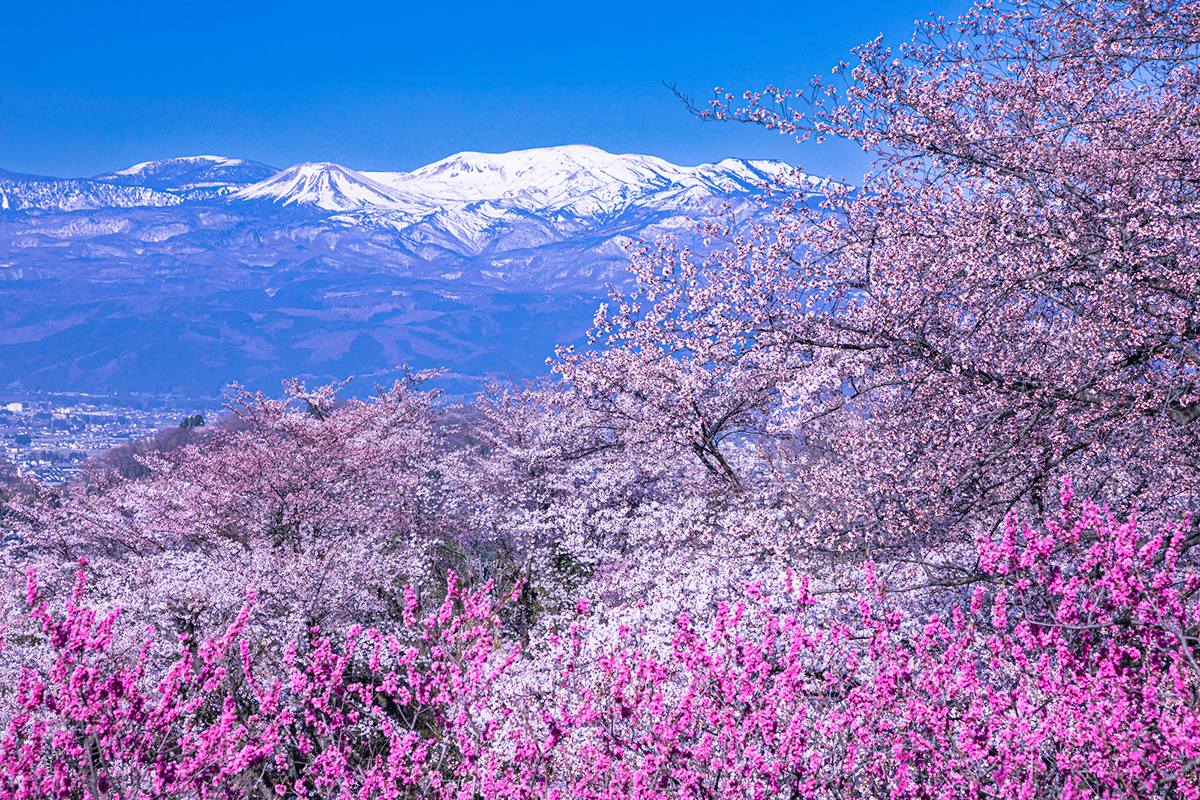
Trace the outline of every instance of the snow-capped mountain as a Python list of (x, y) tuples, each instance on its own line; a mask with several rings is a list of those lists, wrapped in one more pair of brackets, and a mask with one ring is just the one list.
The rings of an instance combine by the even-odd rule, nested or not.
[[(410, 172), (360, 171), (329, 162), (301, 163), (280, 170), (260, 162), (213, 155), (190, 156), (144, 162), (89, 178), (51, 178), (0, 171), (0, 211), (73, 211), (110, 208), (157, 207), (203, 202), (236, 203), (251, 201), (331, 212), (338, 222), (351, 225), (383, 224), (393, 229), (418, 221), (455, 218), (444, 227), (471, 230), (490, 229), (498, 219), (520, 220), (532, 214), (559, 225), (608, 221), (631, 209), (679, 210), (716, 198), (753, 196), (767, 182), (807, 180), (804, 176), (790, 176), (790, 168), (781, 162), (729, 160), (689, 167), (675, 165), (657, 157), (632, 154), (616, 155), (591, 146), (573, 145), (494, 154), (462, 152)], [(372, 212), (346, 218), (345, 212)]]
[(681, 167), (650, 155), (614, 155), (592, 146), (574, 145), (494, 154), (463, 152), (410, 172), (368, 172), (364, 174), (378, 183), (432, 199), (439, 208), (449, 203), (491, 202), (525, 211), (560, 213), (568, 211), (579, 216), (612, 213), (651, 197), (660, 202), (681, 198), (755, 191), (759, 185), (782, 175), (788, 169), (782, 162), (729, 160), (695, 167)]
[(276, 168), (259, 162), (212, 155), (201, 155), (142, 162), (123, 169), (95, 176), (94, 181), (130, 186), (139, 186), (176, 194), (188, 200), (212, 199), (231, 193), (244, 186), (268, 178), (277, 172)]
[(495, 218), (505, 210), (577, 219), (611, 216), (635, 205), (678, 206), (718, 195), (754, 193), (764, 184), (784, 177), (789, 168), (780, 162), (727, 160), (695, 167), (681, 167), (655, 157), (639, 155), (614, 155), (592, 146), (574, 145), (497, 154), (460, 153), (410, 172), (355, 171), (334, 163), (300, 163), (233, 194), (230, 200), (267, 200), (280, 205), (307, 205), (337, 212), (367, 210), (391, 213), (394, 220), (465, 211)]
[(462, 389), (483, 375), (520, 376), (540, 372), (554, 344), (580, 338), (608, 284), (627, 280), (627, 244), (671, 233), (700, 245), (696, 221), (726, 207), (743, 220), (770, 209), (760, 190), (769, 181), (816, 198), (821, 185), (778, 162), (730, 160), (684, 167), (647, 155), (619, 155), (579, 145), (497, 154), (461, 153), (409, 172), (360, 171), (331, 163), (304, 163), (278, 170), (261, 163), (212, 155), (145, 162), (90, 178), (62, 179), (0, 173), (0, 387), (85, 391), (111, 390), (210, 394), (232, 379), (263, 387), (292, 374), (316, 380), (354, 375), (384, 375), (397, 364), (449, 367)]
[(264, 200), (284, 206), (296, 204), (312, 206), (329, 211), (346, 211), (373, 208), (419, 211), (423, 207), (407, 199), (401, 191), (390, 189), (363, 174), (337, 164), (323, 162), (297, 164), (252, 185), (243, 188), (229, 197), (235, 201)]

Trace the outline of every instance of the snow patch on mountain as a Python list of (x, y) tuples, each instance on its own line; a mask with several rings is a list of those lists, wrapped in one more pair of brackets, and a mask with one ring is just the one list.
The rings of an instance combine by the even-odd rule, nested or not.
[(721, 194), (732, 192), (755, 192), (764, 184), (784, 177), (791, 168), (782, 162), (728, 160), (691, 167), (676, 165), (657, 157), (632, 154), (613, 154), (589, 145), (570, 145), (493, 154), (464, 151), (410, 172), (364, 172), (366, 177), (393, 189), (424, 197), (434, 206), (487, 201), (531, 212), (592, 216), (617, 212), (650, 197), (667, 204), (690, 193)]
[(400, 190), (392, 189), (371, 179), (363, 174), (337, 164), (325, 162), (297, 164), (281, 171), (267, 179), (247, 187), (231, 195), (230, 199), (236, 201), (264, 200), (284, 206), (306, 205), (337, 212), (376, 207), (416, 211), (422, 208), (421, 204), (415, 203)]
[(276, 173), (276, 168), (259, 162), (213, 155), (201, 155), (142, 162), (116, 171), (95, 176), (96, 181), (132, 186), (140, 186), (177, 194), (188, 200), (205, 200), (218, 198), (232, 193), (243, 187), (265, 179)]
[(182, 198), (145, 187), (117, 186), (86, 179), (63, 179), (21, 174), (0, 170), (0, 210), (13, 211), (53, 210), (58, 211), (81, 211), (108, 208), (129, 208), (145, 206), (169, 206), (182, 204)]

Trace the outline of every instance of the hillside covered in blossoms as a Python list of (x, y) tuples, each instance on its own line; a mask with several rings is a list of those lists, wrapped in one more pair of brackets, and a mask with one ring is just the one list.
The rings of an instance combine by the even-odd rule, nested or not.
[[(871, 154), (871, 172), (854, 187), (773, 168), (753, 205), (693, 213), (691, 233), (635, 241), (585, 340), (561, 343), (537, 380), (490, 383), (468, 399), (443, 395), (438, 370), (408, 370), (384, 386), (287, 380), (279, 392), (230, 385), (224, 413), (109, 454), (60, 487), (0, 474), (0, 799), (772, 800), (1200, 797), (1200, 117), (1200, 4), (1178, 0), (981, 0), (955, 19), (927, 18), (904, 41), (870, 40), (808, 85), (729, 90), (683, 104), (714, 126), (750, 125), (803, 143), (839, 139)], [(309, 168), (279, 171), (241, 161), (257, 181), (220, 194), (248, 204), (300, 197), (327, 206), (407, 203), (405, 183)], [(166, 208), (204, 201), (108, 176), (103, 192), (167, 193)]]

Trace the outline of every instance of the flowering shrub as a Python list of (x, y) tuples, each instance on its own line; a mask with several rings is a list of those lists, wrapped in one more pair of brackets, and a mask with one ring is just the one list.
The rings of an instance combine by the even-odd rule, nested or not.
[(443, 602), (426, 614), (419, 611), (415, 592), (406, 592), (404, 623), (407, 637), (354, 628), (344, 635), (327, 635), (315, 629), (302, 645), (291, 646), (283, 658), (284, 679), (259, 680), (252, 659), (253, 640), (245, 635), (254, 598), (222, 637), (199, 642), (181, 640), (179, 658), (158, 676), (147, 671), (146, 647), (132, 661), (116, 657), (111, 648), (119, 611), (102, 617), (83, 604), (85, 581), (82, 572), (59, 614), (40, 595), (35, 573), (30, 574), (26, 600), (39, 632), (34, 639), (8, 643), (8, 648), (48, 656), (42, 668), (25, 667), (17, 684), (0, 749), (0, 798), (176, 798), (453, 796), (464, 777), (486, 774), (487, 759), (481, 750), (495, 723), (476, 723), (488, 687), (516, 655), (499, 649), (488, 588), (465, 592), (451, 576)]
[(869, 567), (859, 599), (823, 603), (801, 579), (785, 597), (768, 597), (752, 584), (738, 603), (721, 603), (708, 624), (681, 615), (667, 653), (626, 628), (612, 647), (584, 646), (592, 608), (580, 601), (575, 625), (553, 643), (550, 670), (513, 670), (519, 652), (502, 644), (488, 588), (466, 592), (451, 578), (444, 601), (426, 614), (406, 591), (403, 637), (354, 628), (341, 637), (316, 632), (284, 655), (285, 680), (260, 681), (245, 634), (250, 605), (220, 639), (181, 643), (180, 658), (159, 676), (148, 674), (145, 655), (122, 661), (109, 650), (118, 613), (101, 617), (85, 606), (82, 574), (60, 614), (52, 613), (31, 573), (27, 599), (41, 636), (8, 644), (8, 649), (47, 653), (46, 667), (24, 669), (0, 751), (0, 797), (297, 797), (824, 798), (1200, 796), (1200, 674), (1196, 660), (1200, 574), (1181, 565), (1182, 528), (1151, 536), (1088, 502), (1076, 503), (1067, 490), (1062, 514), (1038, 530), (1011, 522), (1000, 538), (977, 543), (981, 580), (943, 613), (923, 617), (907, 611)]
[(1199, 573), (1180, 566), (1183, 530), (1148, 536), (1133, 519), (1121, 523), (1089, 501), (1077, 505), (1067, 491), (1063, 514), (1038, 531), (1011, 521), (1000, 539), (978, 543), (982, 580), (961, 600), (928, 617), (914, 615), (867, 569), (865, 596), (839, 608), (822, 607), (805, 582), (798, 582), (785, 611), (749, 586), (746, 601), (721, 605), (707, 626), (682, 615), (669, 655), (647, 650), (633, 631), (591, 665), (572, 660), (566, 672), (578, 697), (556, 709), (554, 730), (567, 732), (559, 750), (564, 798), (748, 798), (1099, 797), (1200, 796), (1200, 670), (1197, 666)]

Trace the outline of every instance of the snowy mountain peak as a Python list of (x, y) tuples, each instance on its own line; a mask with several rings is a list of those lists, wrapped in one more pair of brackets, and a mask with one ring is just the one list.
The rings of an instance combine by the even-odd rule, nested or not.
[(111, 175), (137, 175), (164, 171), (169, 168), (181, 165), (202, 165), (218, 167), (232, 167), (246, 165), (245, 160), (213, 155), (197, 155), (178, 157), (169, 159), (146, 161), (135, 164), (123, 169), (114, 171)]
[(654, 172), (677, 169), (664, 160), (645, 155), (616, 155), (590, 145), (568, 145), (563, 146), (529, 149), (495, 154), (476, 152), (462, 152), (432, 163), (410, 173), (411, 179), (453, 181), (477, 184), (480, 177), (485, 176), (520, 184), (561, 180), (574, 176), (591, 175), (606, 175), (629, 178), (631, 171), (639, 170)]
[(791, 168), (781, 162), (728, 159), (712, 164), (682, 167), (653, 156), (611, 153), (590, 145), (568, 145), (492, 154), (463, 151), (408, 173), (392, 172), (366, 172), (365, 177), (394, 190), (429, 198), (431, 204), (462, 203), (488, 201), (529, 211), (580, 214), (614, 213), (643, 198), (658, 197), (666, 200), (686, 194), (724, 194), (731, 191), (752, 192), (763, 183), (784, 175)]
[(291, 166), (266, 179), (234, 193), (230, 200), (264, 200), (284, 206), (297, 205), (309, 205), (332, 211), (350, 211), (373, 207), (406, 208), (413, 205), (404, 193), (379, 183), (363, 174), (338, 164), (327, 162), (307, 162)]
[(244, 186), (263, 180), (276, 172), (275, 168), (259, 162), (213, 155), (199, 155), (141, 162), (117, 171), (102, 174), (95, 177), (96, 181), (127, 186), (139, 186), (173, 193), (190, 200), (212, 199), (229, 194)]
[(589, 172), (606, 169), (615, 162), (631, 158), (658, 160), (645, 156), (618, 156), (591, 145), (566, 145), (562, 146), (528, 149), (495, 154), (471, 151), (457, 153), (418, 169), (412, 174), (428, 176), (494, 172), (506, 174), (514, 177), (529, 173), (545, 173), (564, 169), (574, 172)]

